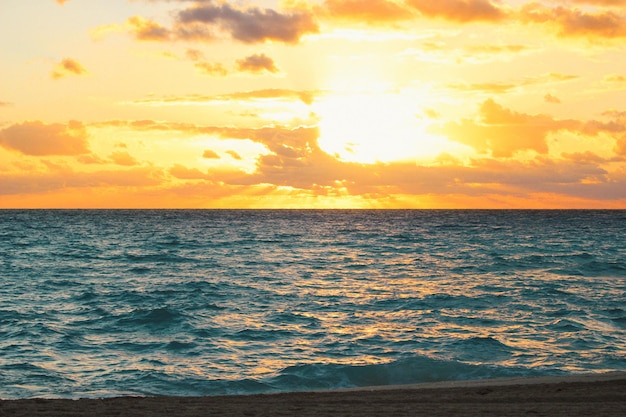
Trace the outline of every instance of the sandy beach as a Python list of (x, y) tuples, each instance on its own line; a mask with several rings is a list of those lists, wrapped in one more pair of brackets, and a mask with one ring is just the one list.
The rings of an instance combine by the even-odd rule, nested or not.
[(184, 417), (199, 416), (361, 416), (551, 416), (609, 416), (613, 417), (626, 416), (626, 373), (608, 373), (576, 376), (448, 382), (402, 386), (393, 386), (333, 391), (257, 395), (201, 397), (127, 397), (100, 399), (63, 400), (59, 399), (32, 399), (0, 401), (0, 416), (180, 416)]

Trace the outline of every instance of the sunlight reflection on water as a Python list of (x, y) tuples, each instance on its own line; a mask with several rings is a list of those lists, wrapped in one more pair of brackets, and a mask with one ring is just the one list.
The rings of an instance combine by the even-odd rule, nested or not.
[(2, 250), (0, 308), (1, 397), (62, 395), (169, 394), (184, 395), (278, 391), (363, 385), (371, 381), (394, 383), (432, 380), (626, 369), (626, 313), (623, 302), (626, 291), (626, 242), (621, 238), (618, 212), (425, 211), (8, 211), (0, 212), (0, 223), (12, 225), (0, 245)]

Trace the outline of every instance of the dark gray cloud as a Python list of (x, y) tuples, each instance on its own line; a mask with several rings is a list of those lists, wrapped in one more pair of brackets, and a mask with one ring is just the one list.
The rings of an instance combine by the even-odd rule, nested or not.
[(255, 54), (242, 59), (237, 61), (237, 67), (239, 71), (246, 72), (258, 73), (266, 71), (271, 73), (275, 73), (279, 71), (272, 59), (264, 54)]
[(250, 8), (246, 9), (235, 8), (226, 3), (218, 4), (198, 4), (179, 12), (177, 16), (176, 31), (178, 37), (194, 39), (203, 38), (212, 39), (216, 30), (228, 33), (232, 38), (245, 43), (259, 43), (267, 41), (276, 41), (288, 43), (297, 43), (304, 34), (318, 32), (318, 27), (311, 14), (305, 11), (296, 11), (281, 13), (271, 9)]

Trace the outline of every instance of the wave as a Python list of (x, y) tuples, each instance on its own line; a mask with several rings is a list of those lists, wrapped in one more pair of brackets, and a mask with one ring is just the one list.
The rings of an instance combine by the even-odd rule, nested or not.
[(268, 385), (280, 391), (294, 391), (349, 388), (373, 386), (412, 384), (456, 380), (464, 380), (522, 376), (536, 376), (550, 374), (563, 374), (564, 372), (558, 369), (547, 370), (528, 368), (469, 364), (461, 361), (438, 359), (422, 356), (416, 356), (383, 363), (366, 365), (322, 364), (312, 364), (292, 366), (281, 371), (279, 375), (267, 381)]
[(131, 312), (123, 314), (116, 319), (116, 324), (122, 328), (126, 328), (135, 326), (164, 327), (179, 323), (183, 320), (184, 315), (176, 310), (165, 307), (161, 308), (149, 309), (138, 309)]
[[(21, 211), (0, 213), (0, 276), (0, 396), (97, 395), (201, 395), (325, 389), (507, 376), (626, 369), (624, 286), (625, 268), (622, 212), (341, 211)], [(32, 364), (34, 368), (19, 370), (19, 364)]]

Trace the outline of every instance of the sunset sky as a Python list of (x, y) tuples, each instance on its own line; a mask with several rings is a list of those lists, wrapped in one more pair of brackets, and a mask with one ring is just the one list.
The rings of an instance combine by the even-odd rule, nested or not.
[(626, 0), (288, 0), (284, 1), (96, 0), (0, 0), (0, 207), (31, 208), (141, 207), (220, 208), (241, 207), (384, 208), (626, 208)]

